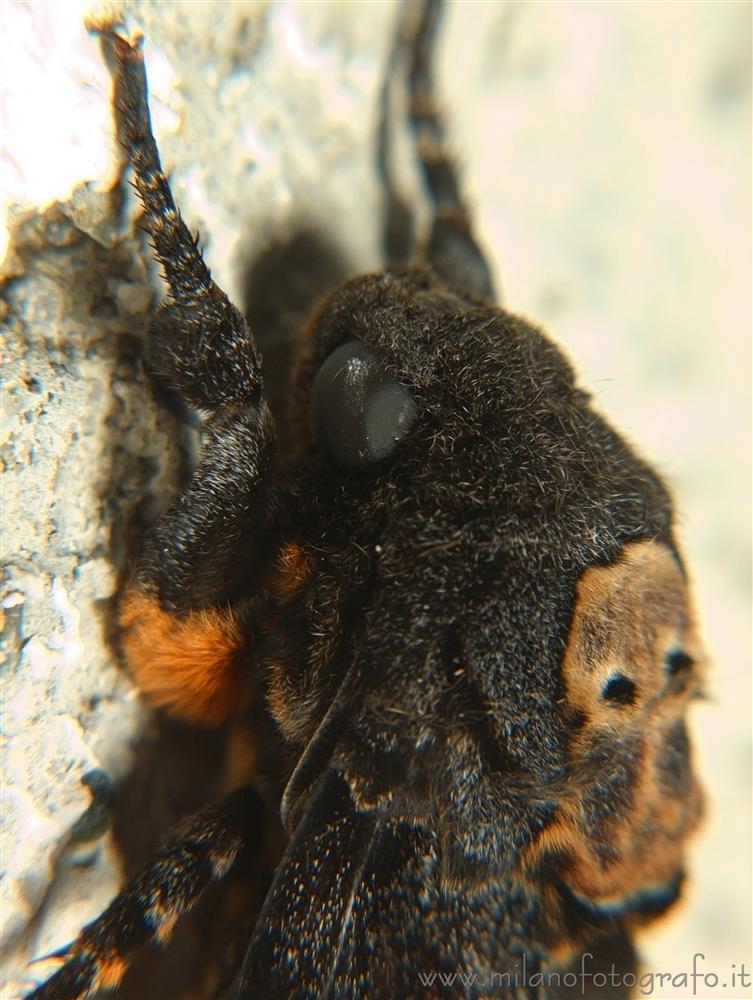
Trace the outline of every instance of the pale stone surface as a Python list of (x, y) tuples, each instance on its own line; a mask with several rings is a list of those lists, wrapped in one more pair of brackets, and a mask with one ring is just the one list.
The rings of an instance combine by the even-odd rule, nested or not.
[[(511, 307), (538, 319), (568, 348), (605, 409), (664, 470), (675, 487), (713, 664), (708, 685), (712, 700), (695, 713), (702, 770), (711, 793), (710, 817), (693, 853), (693, 879), (685, 909), (643, 943), (651, 968), (681, 973), (699, 950), (719, 977), (750, 959), (749, 343), (750, 316), (748, 8), (741, 4), (591, 5), (565, 4), (453, 4), (442, 41), (442, 86), (482, 234)], [(130, 748), (147, 719), (113, 652), (111, 606), (136, 529), (172, 494), (188, 445), (175, 420), (156, 406), (138, 368), (139, 341), (159, 285), (144, 241), (133, 236), (133, 200), (121, 205), (109, 106), (109, 79), (96, 42), (81, 27), (88, 4), (4, 6), (4, 193), (22, 206), (13, 213), (5, 265), (6, 381), (3, 405), (3, 536), (7, 654), (3, 665), (2, 858), (3, 998), (18, 996), (29, 959), (59, 945), (104, 904), (119, 880), (118, 859), (107, 836), (88, 866), (75, 865), (63, 850), (68, 829), (89, 800), (80, 776), (97, 764), (119, 778), (130, 768)], [(126, 4), (133, 25), (145, 31), (155, 128), (176, 197), (192, 228), (199, 227), (213, 274), (234, 298), (242, 295), (247, 264), (272, 239), (289, 235), (303, 222), (332, 234), (355, 271), (379, 265), (379, 188), (372, 164), (377, 97), (397, 12), (395, 4), (289, 4), (275, 1), (263, 4)]]

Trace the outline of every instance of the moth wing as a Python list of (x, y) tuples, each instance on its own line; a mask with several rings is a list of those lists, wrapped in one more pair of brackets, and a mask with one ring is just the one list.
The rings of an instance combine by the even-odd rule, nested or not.
[[(540, 969), (548, 958), (543, 944), (539, 960), (521, 968), (514, 945), (534, 916), (530, 898), (521, 887), (505, 880), (483, 884), (470, 894), (465, 886), (454, 888), (443, 881), (436, 833), (427, 826), (359, 810), (343, 777), (329, 770), (312, 795), (276, 873), (239, 972), (228, 995), (233, 1000), (268, 997), (307, 998), (336, 998), (349, 996), (447, 998), (527, 996), (524, 977)], [(539, 989), (535, 996), (541, 1000), (549, 994)]]

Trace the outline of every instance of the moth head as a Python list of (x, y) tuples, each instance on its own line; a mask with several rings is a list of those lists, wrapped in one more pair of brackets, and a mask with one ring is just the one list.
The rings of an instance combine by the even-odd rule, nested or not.
[[(452, 466), (473, 469), (479, 461), (504, 460), (506, 443), (545, 420), (548, 407), (567, 403), (575, 390), (573, 371), (559, 349), (539, 331), (515, 317), (453, 293), (428, 270), (413, 267), (395, 269), (350, 281), (323, 303), (305, 332), (299, 382), (311, 434), (330, 476), (342, 473), (346, 485), (358, 490), (363, 479), (352, 474), (373, 472), (376, 490), (380, 480), (399, 479), (405, 470), (407, 488), (416, 489), (409, 475), (431, 470), (435, 478), (452, 479)], [(541, 404), (538, 414), (531, 409), (538, 399)], [(487, 467), (488, 473), (504, 470)]]

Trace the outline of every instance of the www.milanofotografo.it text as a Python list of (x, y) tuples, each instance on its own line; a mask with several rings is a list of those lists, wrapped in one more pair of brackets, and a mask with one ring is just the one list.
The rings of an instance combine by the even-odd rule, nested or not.
[(704, 996), (710, 990), (749, 989), (752, 983), (750, 965), (732, 963), (725, 974), (717, 973), (705, 965), (705, 953), (695, 952), (688, 967), (672, 971), (648, 971), (640, 973), (624, 972), (612, 965), (607, 971), (590, 967), (595, 956), (588, 951), (581, 956), (580, 968), (562, 972), (554, 970), (527, 972), (525, 959), (510, 972), (446, 972), (424, 971), (416, 974), (423, 987), (463, 985), (467, 988), (476, 987), (492, 989), (530, 987), (565, 987), (586, 994), (597, 990), (612, 991), (619, 988), (634, 989), (641, 996), (655, 996), (659, 990), (670, 988), (683, 992), (688, 996)]

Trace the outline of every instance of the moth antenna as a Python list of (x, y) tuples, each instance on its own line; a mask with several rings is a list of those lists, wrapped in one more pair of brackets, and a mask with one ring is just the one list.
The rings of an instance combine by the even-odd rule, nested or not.
[(377, 133), (377, 172), (384, 190), (384, 212), (382, 238), (384, 256), (387, 263), (409, 262), (414, 255), (415, 221), (414, 213), (408, 201), (400, 195), (391, 165), (393, 153), (392, 97), (394, 79), (398, 76), (406, 42), (403, 32), (398, 30), (391, 44), (385, 66), (379, 101), (379, 117)]
[(409, 119), (414, 133), (417, 154), (433, 205), (434, 215), (426, 255), (428, 261), (449, 286), (474, 298), (494, 301), (495, 295), (489, 267), (475, 239), (469, 211), (462, 194), (455, 163), (449, 152), (445, 128), (435, 90), (434, 58), (438, 25), (442, 14), (443, 0), (425, 0), (411, 46), (408, 78), (409, 94)]

